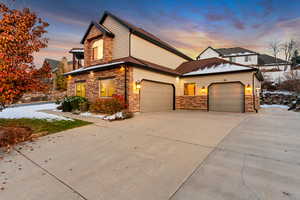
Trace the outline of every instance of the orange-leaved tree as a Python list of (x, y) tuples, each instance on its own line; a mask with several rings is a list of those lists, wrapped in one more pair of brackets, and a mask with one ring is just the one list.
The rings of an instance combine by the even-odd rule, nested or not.
[(34, 91), (41, 91), (46, 89), (47, 85), (44, 80), (50, 77), (50, 66), (46, 65), (39, 69), (36, 68), (33, 62), (33, 54), (43, 48), (47, 47), (48, 39), (42, 36), (47, 32), (45, 29), (49, 24), (45, 22), (29, 9), (25, 8), (21, 10), (11, 9), (3, 3), (0, 3), (0, 112), (7, 105), (15, 102), (21, 98), (24, 93)]

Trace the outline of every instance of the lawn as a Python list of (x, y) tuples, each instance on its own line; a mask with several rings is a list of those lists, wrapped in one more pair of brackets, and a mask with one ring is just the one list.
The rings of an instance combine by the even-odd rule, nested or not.
[(47, 132), (47, 134), (50, 134), (74, 128), (79, 127), (90, 124), (92, 123), (80, 120), (75, 119), (71, 120), (56, 120), (38, 119), (30, 118), (12, 119), (8, 119), (0, 118), (0, 126), (22, 126), (29, 127), (32, 129), (34, 133)]

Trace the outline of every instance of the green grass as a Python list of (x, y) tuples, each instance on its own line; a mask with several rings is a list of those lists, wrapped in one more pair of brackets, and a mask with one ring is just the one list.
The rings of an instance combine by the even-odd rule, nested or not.
[(33, 131), (35, 133), (44, 132), (48, 132), (48, 134), (50, 134), (74, 128), (79, 127), (90, 124), (93, 124), (90, 122), (83, 121), (81, 120), (73, 119), (73, 121), (69, 120), (58, 120), (48, 121), (44, 119), (32, 119), (28, 118), (16, 119), (6, 119), (0, 118), (0, 126), (21, 126), (30, 127)]

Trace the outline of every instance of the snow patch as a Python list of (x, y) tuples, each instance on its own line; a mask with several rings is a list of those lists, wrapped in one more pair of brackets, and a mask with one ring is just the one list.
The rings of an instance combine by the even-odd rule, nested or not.
[(292, 92), (287, 91), (283, 91), (277, 90), (279, 91), (263, 91), (263, 94), (273, 94), (277, 95), (275, 94), (280, 95), (278, 94), (285, 95), (294, 95), (294, 93)]
[(198, 69), (197, 71), (193, 71), (188, 73), (183, 74), (185, 75), (197, 75), (202, 74), (219, 73), (226, 72), (237, 71), (248, 70), (252, 68), (244, 66), (243, 66), (227, 63), (222, 63), (224, 64), (215, 65), (211, 67), (207, 67), (202, 69)]
[(112, 121), (110, 120), (124, 119), (123, 112), (118, 112), (112, 115), (106, 116), (102, 119), (107, 120)]
[(290, 107), (285, 105), (272, 104), (270, 105), (264, 104), (259, 107), (264, 108), (278, 108), (287, 109)]
[(56, 109), (57, 105), (58, 104), (51, 103), (47, 103), (47, 104), (19, 106), (17, 107), (10, 107), (5, 109), (1, 112), (0, 113), (0, 118), (12, 119), (29, 118), (43, 119), (52, 120), (73, 120), (62, 116), (58, 116), (53, 114), (43, 113), (45, 112), (39, 112), (42, 110), (52, 110)]
[(106, 115), (99, 115), (88, 112), (83, 112), (85, 113), (80, 113), (81, 116), (92, 117), (103, 119), (105, 116)]

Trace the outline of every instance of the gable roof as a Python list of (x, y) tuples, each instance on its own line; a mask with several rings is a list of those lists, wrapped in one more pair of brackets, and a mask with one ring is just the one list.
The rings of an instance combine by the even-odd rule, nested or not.
[(180, 73), (184, 76), (197, 75), (202, 75), (222, 73), (236, 72), (245, 71), (258, 71), (258, 69), (249, 66), (231, 62), (223, 59), (217, 58), (206, 58), (208, 59), (204, 59), (187, 62), (182, 63), (176, 70), (176, 71)]
[(114, 34), (107, 28), (101, 24), (98, 23), (94, 21), (92, 21), (89, 26), (85, 33), (83, 38), (82, 39), (80, 43), (83, 44), (84, 44), (84, 42), (90, 31), (93, 26), (94, 26), (100, 31), (104, 34), (111, 37), (114, 37)]
[(221, 53), (217, 51), (217, 50), (210, 46), (209, 46), (199, 54), (196, 59), (200, 59), (200, 57), (203, 53), (209, 49), (211, 49), (215, 51), (215, 52), (219, 54), (220, 57), (221, 55)]
[(157, 37), (150, 33), (144, 30), (143, 29), (133, 25), (130, 23), (118, 17), (107, 11), (105, 11), (99, 23), (102, 24), (108, 15), (114, 19), (124, 26), (129, 29), (130, 32), (152, 43), (173, 53), (187, 60), (193, 60), (193, 59), (179, 51), (178, 50), (167, 43), (161, 40)]
[(230, 48), (222, 48), (214, 49), (223, 56), (231, 56), (248, 55), (257, 54), (258, 56), (258, 53), (241, 47), (234, 47)]
[(271, 65), (282, 64), (290, 64), (290, 63), (282, 59), (278, 58), (277, 57), (277, 61), (275, 57), (267, 55), (268, 54), (260, 54), (258, 57), (258, 65), (263, 66)]
[(47, 58), (45, 58), (44, 63), (46, 62), (49, 63), (52, 73), (53, 72), (57, 70), (60, 63), (60, 61), (58, 60)]

